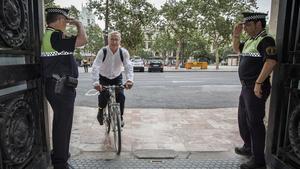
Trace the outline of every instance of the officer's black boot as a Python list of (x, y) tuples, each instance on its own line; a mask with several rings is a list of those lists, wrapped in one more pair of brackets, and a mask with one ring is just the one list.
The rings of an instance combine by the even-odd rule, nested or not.
[(266, 166), (265, 161), (259, 162), (254, 159), (254, 158), (253, 156), (250, 160), (245, 163), (244, 163), (240, 165), (240, 169), (266, 169)]
[(103, 118), (104, 120), (103, 115), (103, 109), (99, 107), (98, 110), (97, 119), (100, 125), (103, 125)]
[(251, 150), (250, 148), (246, 148), (245, 146), (241, 147), (235, 147), (235, 153), (239, 155), (247, 156), (251, 156), (252, 155)]

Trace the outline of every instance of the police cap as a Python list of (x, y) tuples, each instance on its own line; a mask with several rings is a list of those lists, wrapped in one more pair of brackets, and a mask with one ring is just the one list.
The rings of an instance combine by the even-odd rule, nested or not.
[(48, 12), (46, 13), (49, 14), (51, 13), (60, 14), (66, 17), (66, 18), (70, 18), (68, 16), (69, 9), (61, 8), (48, 8), (44, 11)]
[(244, 18), (243, 23), (244, 21), (244, 23), (249, 21), (253, 21), (264, 20), (265, 22), (267, 14), (266, 13), (254, 12), (244, 12), (242, 13)]

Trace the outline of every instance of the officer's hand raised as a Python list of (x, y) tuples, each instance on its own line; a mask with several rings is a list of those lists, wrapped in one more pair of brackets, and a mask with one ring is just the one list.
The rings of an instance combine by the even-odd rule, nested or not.
[(70, 18), (66, 21), (71, 25), (73, 25), (78, 26), (81, 22), (75, 19)]
[(233, 32), (233, 36), (240, 36), (242, 32), (243, 28), (243, 24), (241, 23), (239, 23), (235, 25)]

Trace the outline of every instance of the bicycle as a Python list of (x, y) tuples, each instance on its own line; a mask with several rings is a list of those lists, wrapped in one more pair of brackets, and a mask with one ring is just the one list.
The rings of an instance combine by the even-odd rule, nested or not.
[(124, 89), (124, 86), (122, 85), (111, 85), (107, 86), (103, 86), (104, 90), (108, 90), (110, 95), (106, 108), (104, 108), (103, 113), (104, 122), (106, 130), (106, 133), (109, 134), (111, 129), (114, 133), (114, 144), (117, 155), (119, 155), (121, 151), (121, 121), (120, 104), (116, 102), (116, 96), (115, 91)]

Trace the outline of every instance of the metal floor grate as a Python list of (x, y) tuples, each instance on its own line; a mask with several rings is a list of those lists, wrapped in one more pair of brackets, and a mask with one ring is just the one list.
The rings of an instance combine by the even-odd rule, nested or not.
[(183, 159), (161, 160), (150, 160), (132, 159), (112, 160), (80, 159), (74, 159), (70, 161), (72, 166), (76, 169), (155, 169), (159, 168), (170, 169), (239, 169), (241, 161), (236, 159), (230, 160), (197, 160)]

